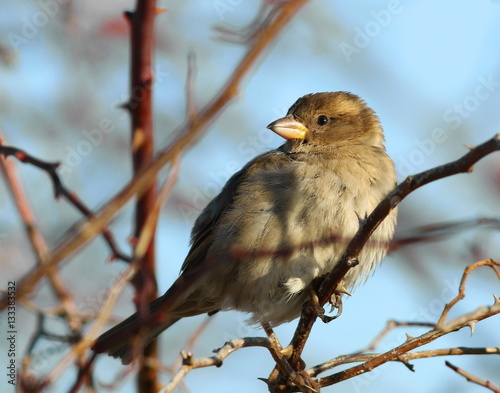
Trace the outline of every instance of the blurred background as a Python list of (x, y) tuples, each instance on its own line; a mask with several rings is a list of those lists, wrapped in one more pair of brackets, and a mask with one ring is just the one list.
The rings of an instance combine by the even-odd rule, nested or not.
[[(191, 226), (202, 208), (218, 193), (227, 179), (251, 158), (284, 142), (264, 127), (284, 114), (298, 97), (311, 92), (345, 90), (358, 94), (378, 113), (385, 130), (388, 152), (397, 165), (398, 180), (462, 156), (469, 146), (480, 144), (500, 131), (500, 49), (500, 2), (490, 0), (420, 1), (376, 0), (359, 2), (312, 0), (301, 10), (246, 79), (238, 95), (199, 142), (182, 156), (179, 180), (161, 215), (157, 237), (159, 291), (163, 292), (174, 282), (187, 251)], [(0, 129), (6, 144), (17, 146), (42, 159), (62, 162), (60, 173), (66, 185), (95, 210), (109, 199), (131, 178), (129, 115), (117, 107), (128, 99), (129, 69), (129, 30), (121, 12), (136, 5), (131, 1), (3, 0), (0, 16)], [(408, 246), (391, 253), (373, 277), (345, 302), (342, 317), (329, 325), (317, 322), (303, 356), (309, 366), (367, 346), (388, 320), (436, 322), (445, 303), (454, 296), (465, 266), (484, 258), (500, 258), (499, 225), (478, 226), (438, 242)], [(155, 121), (158, 150), (168, 145), (185, 118), (185, 86), (188, 52), (195, 53), (197, 66), (195, 89), (197, 104), (202, 107), (217, 93), (245, 52), (245, 45), (223, 41), (214, 26), (242, 28), (253, 20), (260, 7), (260, 1), (159, 1), (168, 10), (157, 18)], [(429, 185), (410, 195), (400, 206), (398, 237), (422, 225), (499, 216), (500, 192), (500, 156), (496, 154), (479, 162), (472, 174), (455, 176)], [(415, 373), (400, 364), (390, 363), (367, 374), (323, 390), (341, 392), (482, 392), (486, 389), (469, 383), (445, 366), (443, 358), (414, 360)], [(194, 370), (179, 391), (206, 392), (252, 392), (268, 390), (256, 377), (268, 377), (274, 362), (263, 349), (254, 348), (237, 351), (225, 361), (223, 367)], [(109, 250), (99, 238), (62, 268), (62, 274), (82, 311), (97, 312), (107, 288), (126, 266), (120, 262), (108, 263)], [(54, 199), (48, 175), (26, 165), (19, 165), (20, 175), (44, 233), (53, 248), (81, 217), (70, 205)], [(0, 286), (4, 290), (9, 279), (18, 279), (36, 263), (11, 198), (3, 182), (0, 188)], [(192, 350), (196, 357), (208, 356), (228, 339), (264, 333), (245, 324), (246, 315), (228, 311), (214, 316)], [(451, 312), (452, 317), (493, 302), (491, 293), (499, 294), (499, 284), (490, 270), (482, 267), (469, 278), (466, 298)], [(498, 317), (478, 323), (474, 336), (465, 328), (424, 348), (499, 346)], [(198, 317), (181, 321), (160, 337), (162, 362), (172, 366), (191, 335), (207, 317)], [(471, 373), (500, 385), (498, 356), (461, 356), (446, 359)], [(69, 348), (61, 343), (41, 340), (37, 345), (31, 371), (43, 377)], [(35, 326), (37, 315), (19, 306), (18, 360), (22, 358)], [(111, 226), (123, 250), (129, 251), (132, 220), (132, 203)], [(97, 378), (104, 383), (114, 383), (121, 369), (118, 361), (106, 357), (98, 360)], [(377, 351), (387, 350), (405, 341), (405, 331), (414, 336), (425, 332), (421, 328), (398, 329), (383, 340)], [(134, 311), (130, 287), (122, 296), (113, 314), (120, 319)], [(30, 301), (46, 310), (57, 303), (45, 284)], [(75, 372), (69, 370), (50, 391), (65, 392), (74, 380)], [(297, 324), (293, 322), (275, 329), (282, 343), (288, 343)], [(134, 378), (130, 376), (116, 383), (116, 391), (135, 392)], [(65, 324), (53, 318), (46, 325), (53, 333), (66, 334)], [(6, 316), (0, 315), (0, 331), (5, 334)], [(1, 337), (0, 356), (4, 360), (5, 340)], [(103, 133), (102, 124), (113, 125)]]

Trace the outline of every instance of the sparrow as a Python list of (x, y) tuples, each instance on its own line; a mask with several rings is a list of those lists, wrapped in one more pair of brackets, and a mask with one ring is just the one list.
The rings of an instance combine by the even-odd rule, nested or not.
[[(279, 148), (257, 156), (229, 179), (220, 193), (206, 207), (197, 219), (192, 230), (190, 250), (182, 266), (180, 276), (166, 293), (151, 303), (147, 315), (134, 314), (100, 336), (92, 346), (93, 351), (121, 358), (123, 364), (129, 364), (134, 358), (134, 337), (141, 336), (143, 346), (181, 318), (207, 313), (211, 315), (221, 310), (236, 310), (251, 314), (248, 322), (276, 326), (300, 317), (302, 306), (311, 296), (309, 289), (313, 281), (331, 271), (358, 229), (360, 220), (370, 214), (379, 203), (396, 185), (394, 163), (386, 153), (382, 126), (374, 111), (359, 97), (349, 92), (323, 92), (302, 96), (291, 106), (286, 116), (271, 123), (268, 128), (287, 140)], [(380, 225), (358, 257), (359, 263), (344, 276), (344, 287), (352, 289), (366, 279), (384, 257), (395, 228), (397, 211), (393, 210)]]

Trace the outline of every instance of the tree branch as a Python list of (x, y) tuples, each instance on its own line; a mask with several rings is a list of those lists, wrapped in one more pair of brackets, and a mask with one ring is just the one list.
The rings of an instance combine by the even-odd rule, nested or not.
[(193, 353), (182, 351), (181, 356), (183, 360), (183, 364), (181, 368), (168, 384), (159, 393), (171, 393), (191, 370), (198, 368), (214, 366), (218, 367), (222, 366), (223, 360), (232, 353), (239, 349), (246, 347), (252, 347), (259, 346), (271, 349), (271, 344), (269, 339), (261, 337), (252, 337), (248, 338), (244, 338), (234, 339), (225, 343), (223, 347), (215, 351), (215, 356), (197, 359), (193, 359)]
[[(60, 164), (59, 162), (48, 162), (37, 158), (29, 154), (25, 151), (14, 147), (0, 144), (0, 154), (6, 157), (12, 156), (16, 158), (21, 162), (29, 164), (46, 172), (52, 181), (55, 199), (62, 197), (90, 220), (94, 217), (92, 211), (81, 201), (76, 193), (71, 191), (65, 187), (62, 181), (57, 173), (57, 169)], [(104, 225), (95, 235), (102, 234), (105, 240), (112, 251), (112, 257), (130, 262), (131, 258), (120, 251), (115, 242), (112, 234)], [(53, 257), (47, 249), (47, 254), (45, 258), (46, 262), (43, 266), (39, 266), (35, 270), (41, 270), (40, 274), (44, 275), (49, 270), (53, 267), (51, 261)], [(4, 297), (0, 301), (0, 309), (4, 309)], [(23, 296), (23, 291), (21, 291), (20, 296)]]
[[(408, 365), (409, 361), (417, 359), (445, 356), (472, 355), (500, 355), (500, 347), (482, 347), (478, 348), (461, 347), (447, 348), (423, 351), (407, 352), (390, 361), (395, 361), (402, 362)], [(315, 366), (307, 370), (307, 373), (314, 377), (328, 370), (344, 364), (362, 362), (366, 362), (375, 358), (381, 355), (380, 353), (362, 353), (364, 354), (343, 355), (336, 358)]]
[[(127, 106), (131, 114), (132, 138), (132, 152), (134, 175), (143, 166), (151, 164), (154, 159), (154, 139), (152, 98), (153, 74), (152, 70), (154, 42), (154, 23), (157, 13), (156, 0), (138, 0), (134, 11), (124, 13), (131, 25), (131, 43), (130, 60), (131, 64), (130, 83), (130, 97)], [(134, 300), (139, 314), (147, 313), (149, 303), (157, 297), (157, 285), (155, 271), (155, 237), (151, 235), (143, 256), (138, 261), (140, 266), (137, 275), (133, 281), (136, 292)], [(153, 340), (144, 347), (140, 362), (137, 382), (138, 390), (145, 393), (157, 391), (157, 370), (144, 362), (144, 358), (157, 358), (157, 341)], [(155, 178), (138, 198), (136, 203), (134, 236), (137, 238), (143, 229), (150, 214), (154, 207), (157, 195)], [(157, 228), (155, 219), (153, 231)]]
[[(4, 176), (26, 231), (28, 237), (39, 264), (44, 265), (50, 252), (49, 247), (39, 227), (34, 213), (27, 198), (17, 172), (15, 163), (12, 161), (0, 156), (0, 169)], [(72, 332), (78, 332), (81, 327), (81, 321), (78, 316), (78, 309), (70, 292), (58, 272), (56, 268), (50, 268), (47, 273), (47, 278), (54, 293), (61, 305), (63, 312), (62, 316), (67, 318), (68, 324)], [(2, 145), (2, 141), (0, 137), (0, 148)]]

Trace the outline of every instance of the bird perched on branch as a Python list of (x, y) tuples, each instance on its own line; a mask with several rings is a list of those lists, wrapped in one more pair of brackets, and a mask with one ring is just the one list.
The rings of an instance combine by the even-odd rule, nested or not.
[[(124, 364), (130, 363), (140, 347), (132, 344), (140, 337), (139, 344), (144, 345), (181, 318), (205, 313), (212, 314), (222, 310), (237, 310), (251, 314), (250, 322), (275, 326), (297, 318), (305, 301), (309, 300), (311, 283), (332, 270), (359, 226), (359, 219), (371, 213), (378, 204), (396, 185), (394, 164), (385, 151), (383, 130), (375, 113), (356, 95), (346, 92), (327, 92), (305, 95), (292, 105), (286, 116), (271, 123), (268, 128), (287, 140), (282, 146), (255, 158), (230, 178), (220, 193), (206, 207), (195, 222), (192, 232), (191, 248), (183, 264), (179, 278), (165, 294), (151, 303), (145, 315), (134, 314), (99, 337), (91, 348), (96, 352), (121, 358)], [(380, 225), (358, 257), (359, 263), (344, 276), (344, 287), (352, 288), (369, 275), (385, 255), (394, 231), (397, 213), (395, 209)]]

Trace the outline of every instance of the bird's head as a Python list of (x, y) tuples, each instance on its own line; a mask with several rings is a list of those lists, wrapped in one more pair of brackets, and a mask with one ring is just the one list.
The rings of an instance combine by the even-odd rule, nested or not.
[(320, 146), (354, 144), (365, 144), (379, 147), (383, 147), (384, 138), (383, 131), (378, 118), (375, 113), (362, 99), (355, 95), (347, 92), (324, 92), (322, 93), (308, 94), (298, 99), (290, 108), (286, 116), (275, 121), (267, 127), (284, 138), (290, 140), (297, 140), (306, 144)]

